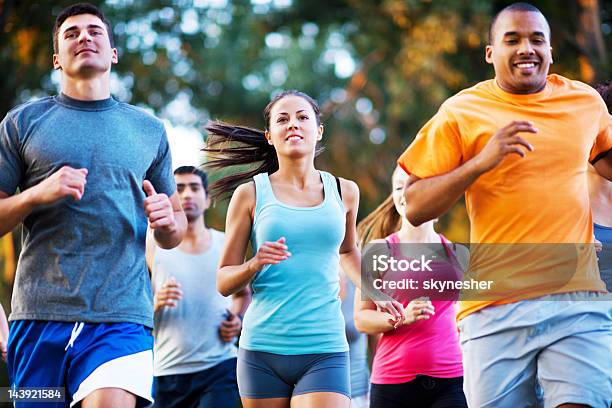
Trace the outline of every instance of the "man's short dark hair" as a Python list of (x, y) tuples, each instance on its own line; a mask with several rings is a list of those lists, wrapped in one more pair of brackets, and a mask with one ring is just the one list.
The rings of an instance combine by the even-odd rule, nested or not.
[(114, 43), (111, 24), (106, 18), (101, 10), (94, 5), (87, 3), (76, 3), (62, 10), (57, 17), (53, 29), (53, 43), (54, 53), (58, 54), (58, 41), (59, 29), (66, 19), (73, 16), (85, 14), (90, 14), (99, 18), (106, 26), (111, 47), (114, 47)]
[(602, 97), (602, 98), (606, 104), (609, 113), (612, 114), (612, 82), (608, 81), (604, 82), (597, 85), (596, 84), (595, 88)]
[(208, 193), (208, 179), (207, 174), (203, 171), (193, 166), (182, 166), (174, 170), (174, 175), (192, 174), (196, 175), (200, 177), (202, 182), (202, 185), (206, 193)]
[[(493, 44), (494, 37), (495, 33), (495, 26), (498, 19), (500, 15), (506, 12), (514, 12), (512, 11), (521, 12), (532, 12), (541, 14), (543, 17), (543, 13), (536, 7), (528, 3), (524, 2), (518, 2), (510, 5), (504, 8), (494, 15), (493, 19), (492, 19), (489, 31), (489, 44)], [(548, 29), (548, 38), (550, 41), (550, 27), (545, 17), (544, 17), (547, 23)]]

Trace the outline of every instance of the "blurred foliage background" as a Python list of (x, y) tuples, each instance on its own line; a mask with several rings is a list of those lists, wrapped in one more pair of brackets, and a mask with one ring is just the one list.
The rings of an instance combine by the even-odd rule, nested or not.
[[(262, 110), (272, 95), (282, 89), (301, 89), (316, 98), (322, 107), (325, 126), (324, 144), (327, 150), (318, 158), (317, 166), (357, 182), (361, 190), (360, 218), (367, 214), (390, 193), (390, 176), (397, 158), (427, 119), (431, 117), (446, 98), (466, 87), (493, 77), (493, 69), (483, 61), (489, 23), (494, 13), (512, 2), (491, 0), (108, 0), (91, 2), (101, 6), (113, 24), (115, 44), (119, 52), (119, 64), (113, 67), (112, 92), (116, 98), (149, 109), (177, 130), (170, 135), (175, 139), (195, 134), (204, 139), (203, 126), (211, 117), (263, 128)], [(58, 92), (59, 72), (52, 70), (52, 27), (59, 10), (75, 1), (38, 1), (0, 0), (0, 114), (2, 118), (14, 105)], [(551, 24), (554, 64), (551, 71), (592, 84), (610, 78), (607, 55), (612, 37), (612, 2), (601, 0), (535, 0), (531, 3), (541, 9)], [(9, 300), (21, 231), (3, 237), (0, 255), (0, 302), (10, 311)], [(461, 202), (439, 222), (439, 229), (453, 240), (466, 242), (470, 228)], [(208, 214), (208, 224), (223, 230), (226, 203), (218, 203)], [(196, 155), (191, 164), (200, 165), (206, 158)]]

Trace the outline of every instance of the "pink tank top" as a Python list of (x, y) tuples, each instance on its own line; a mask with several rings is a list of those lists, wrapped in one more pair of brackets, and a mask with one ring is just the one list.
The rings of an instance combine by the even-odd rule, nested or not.
[[(397, 384), (412, 381), (418, 375), (424, 375), (441, 378), (463, 377), (462, 358), (456, 321), (456, 302), (432, 300), (436, 314), (427, 320), (422, 320), (383, 334), (378, 345), (373, 363), (371, 381), (375, 384)], [(432, 274), (440, 278), (444, 276), (455, 277), (460, 276), (461, 272), (458, 262), (445, 237), (439, 235), (447, 256), (448, 260), (431, 263)], [(400, 244), (399, 236), (395, 233), (385, 239), (390, 244)], [(403, 272), (402, 277), (416, 279), (416, 274), (421, 272)], [(400, 300), (405, 307), (409, 303), (409, 299)], [(397, 259), (402, 257), (392, 253), (395, 249), (391, 245), (392, 255)], [(393, 291), (386, 292), (393, 297)]]

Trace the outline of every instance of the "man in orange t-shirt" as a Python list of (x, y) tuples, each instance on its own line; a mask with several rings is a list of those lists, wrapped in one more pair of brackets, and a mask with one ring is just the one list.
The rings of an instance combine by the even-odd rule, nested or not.
[(593, 231), (586, 175), (588, 161), (605, 178), (612, 179), (612, 120), (602, 99), (587, 85), (548, 73), (552, 61), (549, 24), (538, 9), (526, 3), (516, 3), (505, 8), (493, 19), (485, 60), (495, 67), (495, 79), (480, 83), (457, 94), (445, 102), (399, 159), (399, 165), (411, 175), (405, 189), (407, 217), (415, 226), (442, 215), (465, 193), (471, 229), (472, 255), (469, 275), (476, 280), (490, 280), (493, 288), (490, 292), (464, 294), (458, 317), (464, 360), (464, 387), (469, 405), (477, 407), (523, 407), (536, 405), (535, 380), (539, 381), (547, 407), (609, 407), (612, 402), (612, 311), (609, 302), (600, 301), (606, 289), (599, 276), (593, 246)]

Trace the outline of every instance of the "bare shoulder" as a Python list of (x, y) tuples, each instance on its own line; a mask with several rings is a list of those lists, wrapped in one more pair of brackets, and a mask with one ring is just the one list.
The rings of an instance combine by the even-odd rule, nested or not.
[(349, 203), (359, 199), (359, 187), (354, 181), (342, 178), (339, 177), (342, 194), (342, 196), (345, 200), (345, 202)]
[(256, 190), (254, 181), (249, 181), (251, 182), (244, 183), (238, 186), (235, 190), (233, 194), (232, 199), (237, 198), (241, 200), (250, 198), (255, 199)]
[(354, 181), (346, 179), (339, 177), (342, 189), (347, 191), (348, 192), (359, 194), (359, 188), (357, 184)]
[(246, 183), (239, 185), (235, 190), (232, 196), (231, 202), (235, 205), (245, 206), (245, 205), (249, 207), (254, 206), (256, 198), (256, 190), (254, 180)]

